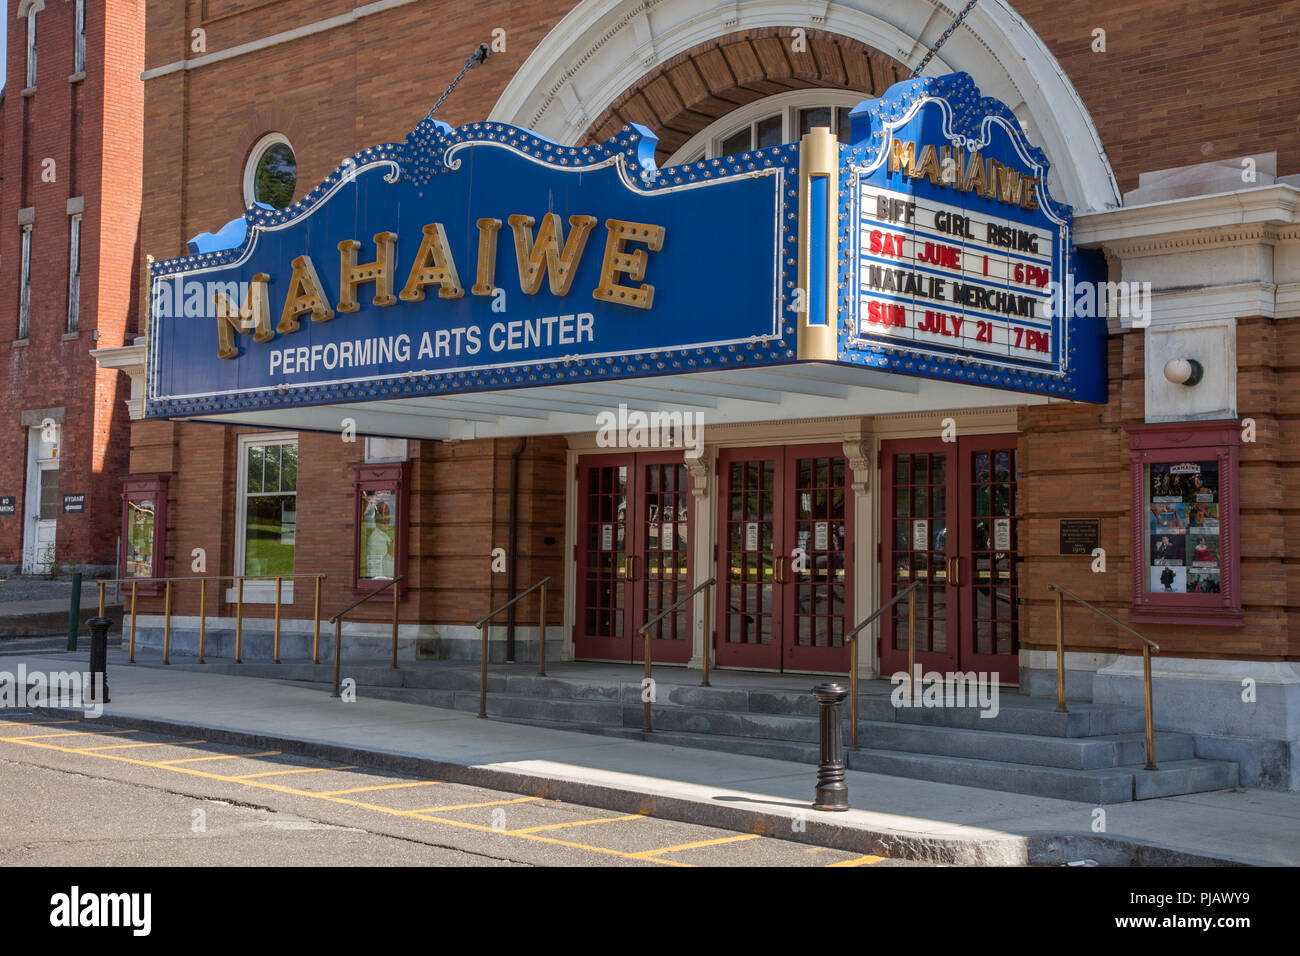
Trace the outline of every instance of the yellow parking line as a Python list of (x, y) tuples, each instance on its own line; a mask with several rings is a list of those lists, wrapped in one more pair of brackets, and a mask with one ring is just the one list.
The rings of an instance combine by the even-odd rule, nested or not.
[[(156, 769), (163, 769), (200, 778), (237, 784), (297, 796), (314, 798), (337, 804), (356, 807), (390, 815), (425, 820), (456, 828), (485, 832), (497, 832), (520, 839), (551, 844), (629, 859), (639, 859), (634, 853), (572, 842), (530, 833), (514, 833), (494, 830), (491, 826), (456, 819), (406, 811), (260, 781), (242, 781), (237, 778), (187, 767), (173, 766), (178, 761), (152, 762), (115, 754), (93, 753), (86, 756)], [(54, 744), (31, 741), (25, 738), (0, 738), (30, 747), (73, 753), (78, 751)], [(689, 863), (649, 856), (646, 861), (668, 866), (691, 867)], [(279, 751), (272, 751), (265, 754), (241, 755), (225, 755), (231, 757), (273, 755)]]
[(239, 775), (234, 778), (238, 780), (245, 780), (269, 776), (278, 775), (298, 774), (302, 773), (357, 769), (355, 766), (342, 766), (338, 767), (304, 768), (263, 772), (251, 774)]
[(20, 740), (29, 740), (62, 737), (89, 736), (97, 736), (118, 735), (136, 733), (136, 730), (120, 730), (113, 731), (69, 732), (52, 734), (30, 735), (26, 735), (22, 737), (5, 737), (0, 739), (9, 741)]
[(313, 796), (330, 797), (362, 792), (434, 785), (441, 783), (441, 781), (419, 781), (411, 782), (354, 788), (334, 791), (314, 793)]
[(414, 813), (429, 813), (433, 812), (457, 810), (521, 803), (540, 800), (540, 797), (522, 797), (513, 799), (456, 805), (433, 807), (407, 812)]
[(277, 750), (246, 754), (239, 754), (217, 755), (194, 758), (177, 759), (149, 764), (151, 766), (169, 768), (173, 765), (186, 763), (229, 759), (250, 758), (279, 755), (281, 752)]
[(518, 835), (529, 834), (549, 830), (586, 825), (628, 821), (642, 819), (644, 815), (635, 814), (609, 818), (601, 818), (540, 826), (513, 830), (503, 831), (511, 835)]
[(858, 858), (826, 865), (832, 867), (854, 867), (866, 865), (873, 865), (885, 858), (873, 855), (866, 855)]
[(75, 752), (84, 753), (106, 750), (139, 748), (146, 747), (169, 746), (179, 746), (206, 743), (202, 740), (188, 740), (190, 741), (171, 742), (129, 743), (131, 744), (99, 746), (90, 748), (75, 748)]
[(672, 846), (650, 851), (642, 851), (633, 855), (639, 858), (649, 858), (660, 854), (748, 840), (758, 838), (759, 834), (742, 834), (731, 836)]

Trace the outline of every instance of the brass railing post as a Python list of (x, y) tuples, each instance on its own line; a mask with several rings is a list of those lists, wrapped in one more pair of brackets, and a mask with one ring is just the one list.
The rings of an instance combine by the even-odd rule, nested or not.
[(648, 733), (652, 732), (652, 724), (651, 709), (654, 685), (652, 675), (651, 642), (650, 627), (643, 628), (644, 648), (644, 680), (642, 689), (643, 707), (643, 732)]
[(98, 616), (102, 618), (104, 615), (105, 589), (105, 583), (101, 581), (98, 584)]
[(335, 624), (334, 645), (333, 652), (334, 656), (333, 663), (333, 689), (332, 696), (337, 698), (341, 696), (340, 689), (341, 632), (341, 618), (336, 618), (334, 622)]
[(711, 687), (710, 674), (712, 647), (712, 640), (711, 587), (706, 587), (703, 592), (703, 611), (702, 662), (702, 687)]
[(1064, 651), (1063, 626), (1063, 605), (1064, 597), (1061, 591), (1055, 589), (1056, 648), (1057, 652), (1057, 692), (1058, 702), (1056, 711), (1062, 713), (1068, 712), (1065, 701), (1065, 679), (1063, 655)]
[(539, 676), (546, 676), (546, 622), (547, 600), (547, 585), (543, 585), (540, 590), (539, 625)]
[(235, 652), (234, 662), (238, 664), (242, 662), (242, 632), (243, 610), (244, 578), (240, 575), (237, 579), (237, 608), (236, 619)]
[(480, 672), (480, 692), (478, 717), (486, 718), (487, 671), (488, 655), (488, 641), (487, 622), (479, 624), (481, 653)]
[(201, 586), (200, 593), (200, 624), (198, 644), (198, 660), (200, 664), (205, 663), (206, 612), (206, 587), (207, 579), (203, 577), (200, 581)]
[(392, 636), (391, 659), (391, 669), (398, 669), (398, 632), (399, 626), (398, 613), (398, 585), (395, 579), (391, 585), (392, 591)]
[(314, 597), (313, 640), (313, 664), (319, 664), (320, 616), (321, 578), (319, 574), (315, 576)]
[(134, 655), (136, 635), (136, 622), (137, 610), (136, 606), (137, 594), (137, 582), (133, 580), (131, 594), (131, 621), (129, 643), (129, 662), (134, 663)]
[(164, 629), (163, 664), (170, 664), (169, 657), (171, 631), (172, 587), (172, 581), (168, 579), (165, 586)]
[(909, 636), (908, 677), (909, 695), (914, 697), (915, 664), (916, 606), (916, 590), (912, 589), (908, 595), (909, 619)]
[(851, 640), (850, 657), (850, 719), (851, 721), (849, 750), (858, 750), (858, 699), (859, 639), (856, 634)]
[(281, 606), (281, 592), (282, 578), (277, 574), (276, 579), (273, 645), (273, 662), (279, 665), (280, 661)]
[(1145, 702), (1145, 717), (1146, 725), (1145, 729), (1147, 758), (1145, 769), (1154, 771), (1158, 769), (1155, 761), (1152, 688), (1150, 647), (1144, 643), (1143, 650), (1143, 659)]

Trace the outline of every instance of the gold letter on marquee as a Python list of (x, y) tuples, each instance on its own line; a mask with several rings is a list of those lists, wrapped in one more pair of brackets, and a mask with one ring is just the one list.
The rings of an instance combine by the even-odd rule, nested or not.
[(313, 322), (322, 322), (332, 319), (334, 312), (330, 307), (317, 273), (309, 256), (303, 255), (292, 260), (292, 273), (281, 318), (276, 328), (279, 334), (295, 333), (299, 328), (298, 315), (309, 311)]
[(625, 274), (635, 282), (644, 278), (648, 256), (646, 250), (625, 251), (624, 244), (629, 241), (643, 242), (650, 251), (660, 251), (665, 235), (665, 227), (650, 224), (609, 219), (605, 222), (608, 232), (599, 286), (593, 291), (593, 297), (598, 300), (615, 302), (637, 308), (650, 309), (653, 303), (654, 285), (643, 284), (636, 289), (617, 283), (617, 273)]
[(274, 337), (269, 321), (268, 289), (269, 275), (260, 272), (251, 279), (247, 300), (239, 307), (223, 292), (214, 293), (218, 329), (219, 345), (218, 358), (229, 359), (237, 357), (238, 353), (235, 335), (247, 330), (249, 321), (255, 322), (253, 340), (260, 343), (268, 342)]
[(447, 240), (445, 229), (441, 223), (432, 223), (423, 227), (423, 238), (415, 257), (408, 279), (398, 297), (404, 301), (421, 301), (425, 298), (424, 286), (439, 285), (439, 298), (459, 298), (464, 294)]
[(547, 273), (551, 293), (557, 296), (566, 295), (571, 285), (589, 233), (597, 221), (593, 216), (575, 215), (569, 217), (571, 232), (567, 242), (563, 241), (562, 225), (558, 214), (548, 212), (545, 216), (534, 243), (532, 230), (535, 220), (529, 216), (517, 214), (508, 217), (514, 236), (521, 289), (528, 294), (536, 294), (540, 288), (543, 272)]
[(360, 242), (350, 239), (339, 242), (341, 287), (337, 311), (347, 313), (358, 312), (360, 305), (356, 298), (356, 288), (362, 283), (375, 282), (374, 306), (386, 306), (394, 304), (397, 300), (392, 294), (392, 270), (394, 263), (394, 246), (397, 240), (396, 234), (384, 231), (374, 235), (378, 258), (374, 262), (358, 264), (356, 260)]
[(475, 296), (493, 296), (495, 291), (495, 266), (497, 247), (497, 234), (502, 224), (499, 219), (484, 218), (476, 220), (479, 233), (478, 262), (476, 282), (471, 291)]

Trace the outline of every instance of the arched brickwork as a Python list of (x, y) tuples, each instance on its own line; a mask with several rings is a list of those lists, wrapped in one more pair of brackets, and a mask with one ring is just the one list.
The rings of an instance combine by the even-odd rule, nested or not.
[(792, 90), (819, 88), (860, 91), (864, 99), (875, 97), (910, 73), (906, 66), (861, 42), (826, 31), (806, 30), (806, 49), (794, 51), (791, 28), (762, 28), (735, 32), (704, 42), (654, 68), (621, 94), (588, 129), (582, 143), (598, 142), (615, 134), (625, 123), (642, 123), (660, 136), (656, 159), (661, 165), (684, 143), (715, 120), (757, 99)]

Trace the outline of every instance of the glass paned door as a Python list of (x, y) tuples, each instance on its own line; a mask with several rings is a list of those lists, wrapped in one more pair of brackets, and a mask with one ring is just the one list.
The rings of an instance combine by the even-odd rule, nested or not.
[(783, 448), (720, 450), (719, 471), (723, 479), (719, 502), (719, 572), (718, 627), (715, 660), (721, 666), (781, 669), (782, 601), (775, 600), (778, 570), (776, 556), (783, 553), (783, 526), (776, 511), (783, 489)]
[[(587, 456), (579, 461), (577, 562), (579, 583), (575, 621), (575, 653), (581, 659), (630, 661), (643, 660), (644, 646), (640, 630), (644, 623), (685, 596), (693, 586), (690, 574), (690, 493), (688, 476), (681, 452)], [(654, 624), (651, 635), (653, 660), (666, 663), (686, 663), (693, 649), (690, 604)]]
[[(954, 638), (955, 583), (948, 578), (957, 547), (951, 533), (950, 506), (955, 500), (956, 469), (952, 467), (956, 446), (936, 440), (885, 442), (882, 449), (884, 515), (882, 548), (883, 602), (916, 581), (923, 585), (915, 591), (915, 661), (926, 670), (950, 670), (957, 664), (957, 644)], [(908, 670), (911, 631), (909, 598), (903, 598), (885, 615), (881, 633), (881, 672), (887, 675)]]

